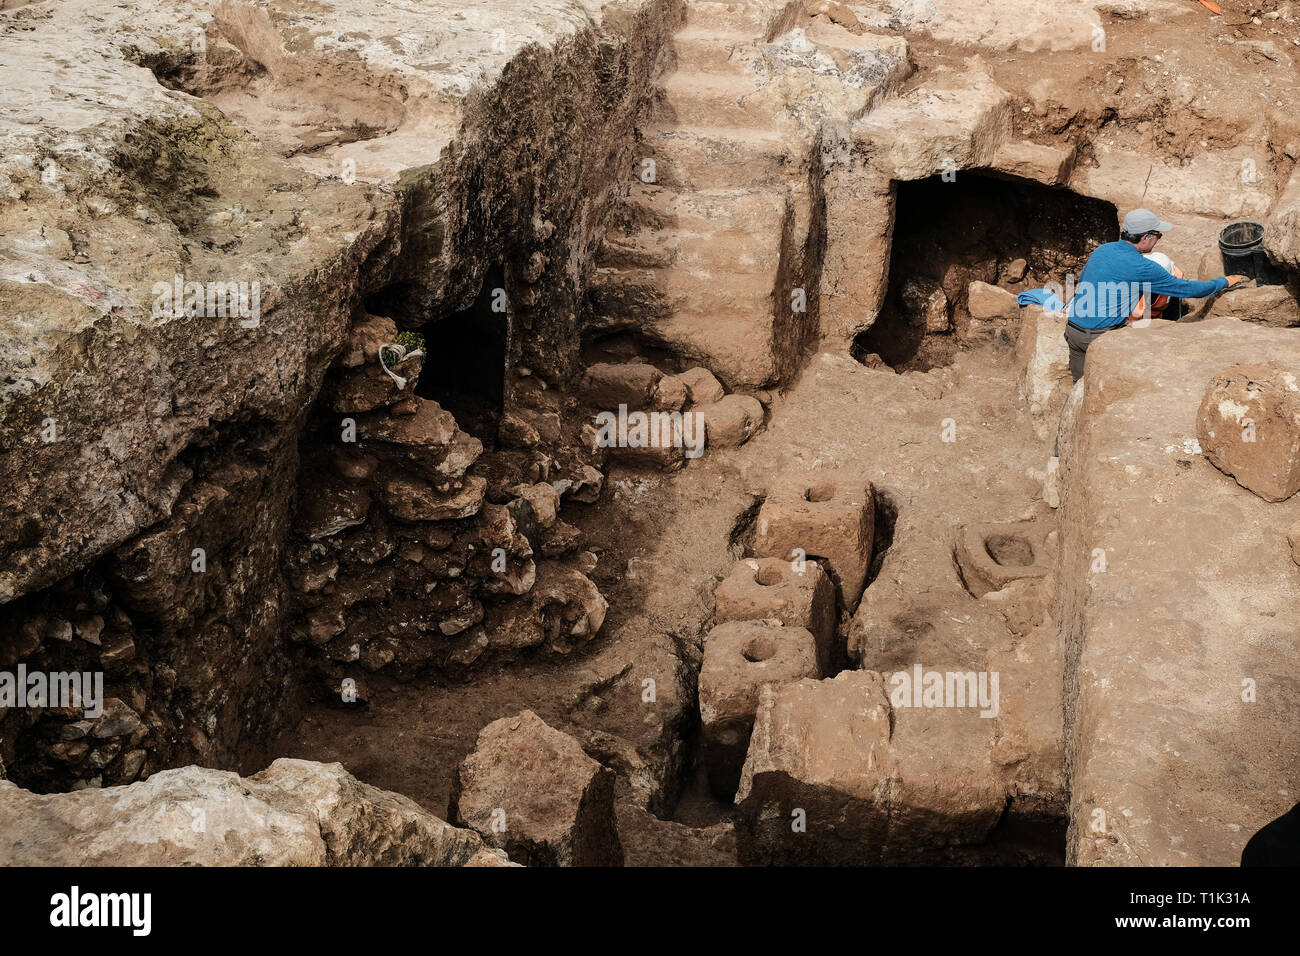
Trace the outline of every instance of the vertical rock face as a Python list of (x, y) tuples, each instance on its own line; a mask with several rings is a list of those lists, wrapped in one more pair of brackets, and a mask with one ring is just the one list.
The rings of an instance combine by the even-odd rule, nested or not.
[(1028, 306), (1020, 309), (1020, 324), (1016, 341), (1016, 359), (1024, 370), (1019, 386), (1020, 397), (1027, 405), (1037, 433), (1045, 438), (1056, 426), (1060, 410), (1063, 406), (1072, 384), (1068, 363), (1069, 357), (1068, 346), (1064, 338), (1067, 320), (1063, 314), (1049, 312), (1037, 306)]
[[(190, 759), (223, 766), (248, 760), (296, 714), (304, 682), (289, 635), (328, 670), (355, 663), (408, 675), (429, 664), (463, 670), (490, 648), (571, 647), (596, 633), (605, 608), (593, 584), (556, 564), (538, 574), (533, 547), (559, 561), (581, 542), (562, 522), (524, 534), (534, 506), (505, 489), (554, 480), (589, 496), (596, 481), (545, 382), (563, 383), (576, 356), (579, 295), (611, 197), (625, 187), (635, 124), (648, 103), (650, 76), (671, 21), (666, 0), (607, 4), (594, 14), (565, 0), (501, 6), (446, 25), (459, 4), (360, 12), (345, 4), (157, 4), (90, 15), (77, 0), (55, 11), (39, 5), (6, 13), (0, 31), (14, 67), (0, 116), (0, 527), (0, 669), (105, 671), (106, 691), (138, 717), (138, 726), (108, 738), (71, 729), (81, 712), (7, 710), (0, 720), (0, 755), (14, 780), (41, 789), (120, 783)], [(400, 327), (457, 316), (498, 264), (503, 265), (512, 369), (526, 361), (531, 376), (510, 376), (501, 453), (490, 462), (444, 407), (412, 392), (443, 352), (378, 357)], [(112, 100), (88, 93), (111, 81)]]
[(1249, 363), (1229, 366), (1216, 373), (1206, 391), (1198, 412), (1196, 434), (1205, 456), (1213, 465), (1249, 490), (1268, 501), (1283, 501), (1300, 488), (1300, 370), (1271, 363)]
[(475, 751), (461, 765), (452, 797), (450, 815), (455, 821), (476, 831), (491, 845), (506, 850), (512, 861), (531, 866), (572, 866), (621, 865), (624, 856), (616, 831), (613, 800), (614, 774), (586, 754), (575, 739), (547, 725), (530, 710), (491, 723), (480, 733)]
[(906, 72), (906, 45), (901, 39), (859, 35), (826, 18), (811, 22), (801, 5), (772, 2), (717, 3), (692, 1), (685, 4), (685, 28), (672, 38), (676, 69), (663, 79), (661, 100), (644, 139), (639, 181), (619, 211), (604, 244), (590, 292), (593, 330), (636, 329), (686, 359), (706, 365), (730, 388), (766, 386), (789, 380), (819, 333), (825, 227), (820, 120), (827, 114), (849, 116)]
[[(1295, 566), (1285, 532), (1300, 515), (1300, 500), (1267, 501), (1224, 476), (1197, 452), (1198, 423), (1208, 410), (1225, 451), (1237, 454), (1242, 425), (1216, 400), (1205, 404), (1207, 382), (1219, 383), (1221, 371), (1265, 355), (1284, 370), (1300, 367), (1300, 354), (1291, 332), (1225, 318), (1188, 325), (1160, 323), (1109, 333), (1090, 348), (1078, 421), (1064, 464), (1059, 617), (1066, 657), (1066, 741), (1071, 790), (1069, 860), (1080, 865), (1236, 865), (1249, 835), (1290, 808), (1300, 783), (1296, 696), (1261, 692), (1263, 688), (1293, 686), (1299, 661), (1291, 622), (1300, 611)], [(1234, 373), (1223, 399), (1252, 405), (1264, 443), (1267, 402), (1289, 394), (1280, 371), (1252, 365), (1249, 374)], [(1252, 397), (1247, 382), (1270, 383)]]

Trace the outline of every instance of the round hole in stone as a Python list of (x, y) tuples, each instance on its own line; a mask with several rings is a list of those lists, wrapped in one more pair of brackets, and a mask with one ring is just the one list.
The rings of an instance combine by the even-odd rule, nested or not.
[(804, 496), (805, 500), (812, 503), (816, 503), (828, 501), (834, 497), (835, 491), (834, 485), (829, 482), (821, 482), (806, 489)]
[(776, 655), (778, 648), (776, 640), (770, 636), (760, 635), (749, 639), (742, 648), (742, 655), (747, 661), (755, 663), (762, 662), (770, 659)]
[(986, 551), (996, 564), (1003, 566), (1025, 567), (1033, 564), (1034, 556), (1032, 547), (1027, 539), (1017, 535), (997, 534), (984, 539)]
[(754, 580), (758, 584), (762, 586), (774, 586), (782, 583), (784, 579), (784, 575), (779, 569), (770, 567), (761, 568), (756, 572)]

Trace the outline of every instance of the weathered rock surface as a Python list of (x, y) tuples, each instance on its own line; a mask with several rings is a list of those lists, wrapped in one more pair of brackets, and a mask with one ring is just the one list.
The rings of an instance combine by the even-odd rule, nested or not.
[(1002, 770), (991, 758), (994, 724), (973, 708), (891, 707), (890, 687), (879, 672), (849, 671), (827, 681), (806, 680), (761, 690), (750, 747), (736, 799), (742, 815), (737, 832), (740, 861), (747, 864), (864, 865), (918, 860), (946, 845), (980, 843), (992, 831), (1006, 803), (1009, 784)]
[(732, 394), (725, 396), (715, 403), (694, 408), (693, 412), (703, 419), (708, 448), (726, 448), (737, 447), (749, 440), (764, 422), (764, 409), (757, 399), (747, 395)]
[(1054, 566), (1055, 554), (1051, 539), (1052, 529), (1048, 522), (1025, 521), (1005, 524), (984, 524), (958, 529), (954, 549), (954, 557), (961, 572), (963, 583), (973, 596), (979, 598), (991, 592), (999, 591), (1018, 581), (1035, 581), (1048, 575)]
[(1228, 480), (1197, 453), (1196, 430), (1206, 386), (1227, 364), (1268, 360), (1289, 369), (1300, 364), (1294, 333), (1230, 319), (1215, 319), (1191, 325), (1160, 323), (1108, 333), (1090, 348), (1079, 420), (1068, 455), (1063, 451), (1061, 620), (1066, 654), (1067, 740), (1072, 785), (1069, 860), (1082, 865), (1236, 865), (1248, 836), (1289, 808), (1300, 785), (1296, 695), (1264, 691), (1293, 686), (1300, 663), (1289, 622), (1300, 610), (1293, 560), (1283, 532), (1300, 517), (1300, 501), (1268, 502)]
[(686, 386), (688, 395), (688, 401), (693, 405), (709, 405), (719, 401), (725, 396), (725, 391), (714, 375), (707, 369), (700, 367), (694, 367), (681, 373), (678, 377)]
[(1293, 269), (1300, 269), (1300, 172), (1293, 172), (1282, 194), (1274, 205), (1266, 225), (1264, 247), (1272, 260), (1289, 266)]
[(1037, 306), (1027, 306), (1020, 310), (1020, 323), (1016, 343), (1016, 359), (1023, 369), (1023, 376), (1019, 384), (1019, 396), (1027, 406), (1039, 437), (1045, 437), (1056, 429), (1060, 411), (1073, 384), (1069, 369), (1069, 349), (1064, 337), (1067, 319), (1062, 313), (1049, 312)]
[(631, 867), (678, 867), (687, 866), (732, 867), (737, 866), (734, 827), (729, 823), (720, 823), (704, 828), (690, 827), (662, 819), (647, 811), (625, 801), (619, 801), (616, 807), (621, 842), (625, 850), (625, 865)]
[[(636, 128), (650, 105), (650, 78), (675, 19), (666, 0), (590, 4), (565, 0), (464, 9), (446, 1), (360, 13), (346, 3), (160, 3), (100, 10), (78, 0), (5, 9), (0, 35), (7, 52), (0, 123), (0, 382), (0, 619), (0, 663), (94, 667), (107, 654), (110, 690), (141, 714), (141, 740), (121, 739), (116, 751), (58, 745), (54, 723), (38, 732), (28, 714), (5, 713), (0, 745), (14, 778), (44, 789), (100, 779), (111, 784), (190, 759), (226, 766), (273, 737), (301, 708), (291, 636), (334, 681), (352, 664), (409, 676), (432, 664), (457, 671), (484, 657), (486, 609), (502, 594), (517, 597), (532, 586), (531, 542), (486, 510), (505, 501), (501, 488), (583, 476), (582, 495), (600, 483), (562, 432), (552, 385), (568, 379), (578, 360), (578, 307), (606, 214), (629, 169)], [(500, 362), (512, 370), (503, 415), (528, 451), (484, 462), (482, 441), (460, 430), (448, 411), (412, 395), (415, 381), (444, 375), (400, 333), (472, 306), (500, 263), (514, 334)], [(56, 640), (72, 617), (103, 620), (101, 643)], [(505, 550), (506, 568), (492, 567), (494, 548)]]
[(805, 629), (813, 634), (816, 644), (819, 676), (829, 676), (844, 652), (837, 644), (836, 625), (838, 620), (834, 585), (818, 563), (806, 561), (797, 572), (791, 561), (773, 557), (744, 560), (736, 563), (726, 578), (719, 583), (714, 593), (717, 623), (774, 619), (788, 627)]
[[(1274, 327), (1300, 327), (1300, 302), (1293, 291), (1287, 285), (1270, 285), (1257, 287), (1237, 288), (1213, 300), (1206, 317), (1230, 316)], [(1216, 272), (1222, 269), (1221, 261), (1216, 264)]]
[(621, 403), (633, 411), (646, 410), (653, 408), (652, 399), (663, 374), (653, 366), (643, 363), (601, 363), (588, 366), (580, 388), (580, 394), (584, 401), (598, 410), (616, 411)]
[(547, 725), (530, 710), (492, 722), (481, 731), (475, 751), (462, 763), (451, 802), (450, 817), (478, 832), (488, 844), (506, 850), (512, 861), (533, 866), (576, 866), (619, 865), (624, 861), (614, 815), (614, 773), (587, 755), (575, 739)]
[(853, 137), (870, 161), (895, 179), (917, 179), (965, 168), (989, 166), (1011, 129), (1011, 97), (979, 69), (963, 73), (936, 71), (925, 85), (919, 86), (871, 111), (854, 124)]
[(781, 476), (773, 485), (760, 510), (754, 548), (757, 556), (783, 558), (788, 561), (806, 558), (824, 558), (831, 574), (839, 587), (842, 601), (850, 610), (855, 609), (861, 596), (872, 554), (874, 519), (872, 490), (866, 481), (848, 472), (811, 472)]
[(994, 154), (991, 166), (1000, 172), (1051, 186), (1063, 185), (1071, 174), (1076, 157), (1075, 149), (1025, 142), (1005, 142), (998, 147)]
[(228, 772), (192, 767), (163, 771), (129, 786), (40, 796), (0, 780), (0, 866), (426, 866), (503, 865), (507, 862), (487, 847), (473, 831), (450, 826), (403, 796), (363, 784), (337, 765), (281, 758), (259, 774), (244, 778)]
[(1010, 292), (985, 282), (975, 281), (970, 284), (968, 291), (968, 310), (973, 319), (990, 320), (1018, 317), (1019, 311), (1015, 296)]
[(927, 282), (914, 278), (907, 281), (902, 290), (903, 303), (912, 313), (920, 317), (920, 323), (927, 333), (939, 333), (947, 331), (951, 325), (950, 305), (942, 286), (932, 280)]
[(1221, 471), (1232, 477), (1243, 487), (1268, 501), (1283, 501), (1300, 489), (1300, 371), (1300, 367), (1265, 362), (1230, 365), (1215, 374), (1205, 393), (1197, 415), (1196, 434), (1206, 458)]
[(734, 621), (720, 624), (706, 634), (703, 665), (699, 677), (699, 699), (701, 722), (701, 754), (706, 766), (711, 789), (718, 798), (730, 801), (736, 790), (748, 747), (760, 688), (767, 684), (782, 684), (808, 677), (819, 677), (815, 638), (805, 628), (764, 621)]

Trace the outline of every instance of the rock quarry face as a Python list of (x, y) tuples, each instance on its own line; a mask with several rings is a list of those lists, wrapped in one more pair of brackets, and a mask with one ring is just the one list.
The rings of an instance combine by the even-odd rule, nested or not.
[[(1300, 286), (1300, 123), (1292, 112), (1300, 15), (1286, 5), (1240, 25), (1170, 0), (1056, 3), (640, 0), (390, 4), (232, 0), (114, 6), (0, 2), (0, 863), (249, 865), (1233, 863), (1248, 835), (1285, 810), (1294, 780), (1294, 648), (1274, 625), (1293, 616)], [(1072, 391), (1062, 313), (1016, 304), (1022, 291), (1067, 286), (1136, 205), (1175, 224), (1160, 245), (1190, 279), (1219, 275), (1218, 233), (1240, 218), (1265, 224), (1264, 253), (1282, 278), (1195, 304), (1183, 321), (1124, 328), (1099, 339)], [(16, 690), (19, 673), (45, 675), (76, 694), (37, 699)]]
[[(554, 565), (533, 595), (532, 542), (518, 529), (533, 507), (504, 490), (522, 482), (592, 483), (586, 462), (563, 435), (545, 382), (565, 382), (577, 353), (576, 302), (609, 191), (616, 189), (670, 17), (649, 3), (588, 10), (578, 4), (531, 5), (521, 21), (505, 8), (443, 30), (450, 9), (366, 16), (364, 30), (351, 29), (345, 7), (304, 15), (271, 5), (223, 4), (87, 16), (37, 5), (5, 14), (6, 74), (0, 296), (5, 370), (0, 469), (7, 489), (0, 554), (0, 660), (105, 669), (111, 689), (141, 720), (112, 758), (98, 748), (50, 751), (50, 727), (28, 733), (26, 715), (5, 715), (2, 755), (19, 779), (48, 788), (83, 780), (125, 783), (143, 768), (121, 756), (143, 746), (146, 772), (197, 757), (230, 765), (274, 735), (300, 703), (285, 636), (319, 649), (313, 657), (409, 672), (424, 666), (465, 667), (490, 648), (572, 647), (600, 629), (602, 598), (578, 571)], [(517, 444), (483, 474), (466, 475), (482, 450), (437, 404), (413, 395), (422, 360), (406, 359), (389, 377), (397, 331), (472, 302), (491, 264), (505, 260), (514, 352), (500, 361), (532, 370), (510, 430)], [(577, 542), (550, 527), (529, 532), (545, 556), (561, 560)], [(389, 591), (400, 572), (413, 598), (437, 587), (438, 600), (407, 616)], [(67, 72), (48, 58), (54, 36), (78, 69)], [(377, 601), (404, 624), (396, 633), (372, 619)], [(509, 63), (518, 100), (491, 92)], [(545, 193), (527, 169), (550, 170)], [(490, 570), (496, 548), (505, 552), (503, 572)]]

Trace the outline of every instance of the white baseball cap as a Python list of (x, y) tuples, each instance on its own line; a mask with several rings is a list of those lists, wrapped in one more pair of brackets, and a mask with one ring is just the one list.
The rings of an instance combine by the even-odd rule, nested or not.
[(1152, 212), (1146, 209), (1136, 209), (1129, 212), (1124, 218), (1121, 227), (1121, 231), (1129, 235), (1138, 236), (1151, 232), (1167, 232), (1173, 228), (1172, 224), (1161, 220)]

